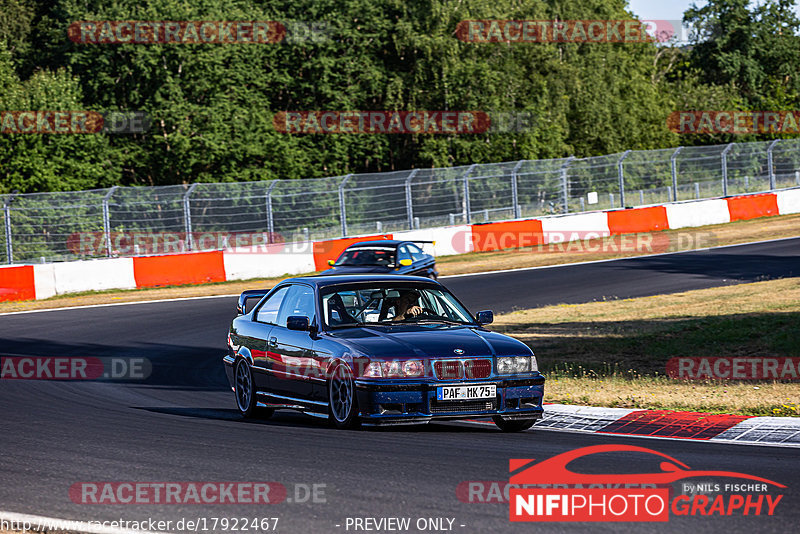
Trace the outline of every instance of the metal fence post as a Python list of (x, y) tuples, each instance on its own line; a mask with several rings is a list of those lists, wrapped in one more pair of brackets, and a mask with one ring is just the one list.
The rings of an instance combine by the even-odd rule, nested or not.
[(104, 235), (106, 244), (107, 257), (111, 257), (112, 253), (110, 230), (110, 225), (109, 202), (110, 198), (119, 186), (112, 186), (102, 200), (102, 211)]
[(677, 165), (676, 161), (677, 157), (683, 148), (681, 145), (673, 153), (670, 158), (671, 165), (672, 187), (672, 200), (673, 202), (677, 201), (678, 182), (677, 177)]
[(521, 218), (521, 212), (519, 204), (518, 191), (518, 177), (517, 173), (519, 169), (525, 160), (519, 160), (516, 164), (512, 170), (511, 175), (511, 187), (513, 214), (513, 218), (517, 219)]
[(776, 182), (773, 165), (773, 149), (781, 139), (775, 139), (769, 146), (767, 151), (768, 169), (769, 182), (770, 186), (770, 190), (776, 190)]
[(405, 186), (405, 195), (406, 207), (408, 223), (408, 229), (413, 231), (414, 227), (413, 202), (412, 203), (411, 184), (412, 180), (419, 170), (420, 169), (413, 169), (405, 181), (404, 188)]
[(570, 164), (575, 158), (575, 156), (571, 156), (566, 159), (560, 170), (562, 183), (563, 205), (563, 209), (564, 213), (569, 213), (569, 191), (568, 172), (568, 168)]
[(625, 188), (624, 183), (623, 162), (631, 152), (631, 150), (626, 150), (622, 155), (618, 161), (617, 165), (618, 167), (619, 189), (620, 195), (620, 207), (625, 208)]
[(268, 233), (267, 240), (267, 244), (272, 244), (273, 240), (274, 226), (272, 204), (272, 198), (271, 193), (274, 187), (278, 184), (279, 180), (273, 180), (266, 192), (266, 204), (267, 226)]
[(354, 175), (350, 174), (345, 176), (340, 184), (338, 189), (340, 208), (340, 213), (341, 229), (342, 237), (347, 237), (347, 231), (346, 212), (344, 192), (344, 187), (349, 178)]
[(4, 204), (4, 212), (5, 232), (6, 244), (7, 264), (13, 264), (13, 252), (11, 228), (10, 211), (10, 205), (16, 196), (16, 191), (6, 197)]
[(466, 224), (471, 224), (471, 208), (469, 192), (469, 176), (472, 171), (478, 164), (472, 164), (467, 170), (462, 177), (463, 183), (464, 207), (465, 216), (465, 220)]
[(723, 151), (721, 155), (722, 163), (722, 176), (723, 194), (724, 198), (728, 196), (728, 177), (727, 160), (727, 156), (728, 152), (732, 149), (735, 143), (729, 143)]
[(196, 182), (195, 184), (191, 184), (187, 191), (183, 197), (184, 217), (186, 237), (187, 247), (189, 251), (193, 250), (192, 222), (191, 219), (190, 196), (198, 184)]

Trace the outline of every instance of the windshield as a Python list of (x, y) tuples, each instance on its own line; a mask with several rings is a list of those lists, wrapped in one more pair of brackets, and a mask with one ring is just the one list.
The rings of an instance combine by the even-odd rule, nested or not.
[(388, 325), (402, 323), (474, 324), (474, 320), (470, 314), (455, 298), (452, 294), (442, 288), (386, 285), (382, 286), (350, 287), (335, 286), (327, 289), (322, 296), (322, 306), (324, 319), (327, 326), (334, 327), (348, 327), (366, 325)]
[(334, 265), (363, 266), (380, 266), (393, 267), (395, 258), (395, 249), (392, 247), (363, 247), (351, 248), (343, 252)]

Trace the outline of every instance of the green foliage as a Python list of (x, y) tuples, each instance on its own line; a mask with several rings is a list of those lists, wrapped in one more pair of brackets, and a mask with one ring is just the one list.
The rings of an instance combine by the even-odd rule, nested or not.
[[(119, 179), (114, 163), (115, 156), (110, 149), (107, 137), (93, 134), (78, 135), (0, 134), (0, 191), (6, 193), (16, 190), (21, 192), (87, 189), (114, 183)], [(9, 52), (0, 43), (0, 109), (16, 111), (29, 110), (84, 110), (83, 97), (78, 80), (63, 69), (55, 71), (40, 71), (24, 82), (19, 81), (14, 72)]]
[[(793, 109), (798, 106), (800, 55), (797, 39), (798, 23), (789, 0), (770, 0), (750, 9), (746, 0), (711, 0), (707, 7), (690, 9), (685, 18), (702, 29), (691, 49), (651, 44), (479, 44), (458, 41), (453, 32), (459, 21), (473, 19), (630, 19), (625, 0), (493, 0), (404, 2), (400, 0), (197, 0), (107, 1), (97, 0), (0, 0), (0, 99), (2, 110), (49, 109), (145, 111), (153, 120), (149, 131), (135, 134), (61, 135), (0, 135), (0, 191), (55, 191), (121, 185), (156, 185), (303, 178), (504, 161), (608, 154), (622, 151), (727, 141), (723, 138), (680, 139), (666, 128), (666, 117), (675, 109)], [(286, 135), (273, 130), (273, 113), (296, 110), (466, 110), (525, 113), (536, 118), (529, 129), (504, 133), (461, 135)], [(291, 30), (285, 41), (277, 44), (82, 44), (69, 41), (66, 28), (80, 20), (279, 20)]]
[(743, 105), (755, 110), (768, 109), (795, 109), (800, 103), (800, 38), (798, 34), (800, 22), (794, 11), (794, 0), (768, 0), (751, 9), (749, 0), (715, 0), (700, 8), (694, 6), (686, 12), (684, 20), (698, 29), (690, 56), (692, 64), (702, 72), (701, 80), (710, 85), (731, 85), (743, 99)]

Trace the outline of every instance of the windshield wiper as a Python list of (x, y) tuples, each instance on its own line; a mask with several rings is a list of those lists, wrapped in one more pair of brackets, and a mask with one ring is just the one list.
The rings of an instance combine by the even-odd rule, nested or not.
[(332, 329), (347, 328), (362, 327), (366, 326), (366, 324), (362, 322), (354, 322), (352, 323), (347, 323), (335, 325), (328, 325), (328, 327)]
[(421, 323), (425, 322), (430, 323), (441, 323), (451, 325), (467, 325), (471, 323), (460, 322), (444, 318), (423, 318), (421, 319), (412, 320), (412, 322)]

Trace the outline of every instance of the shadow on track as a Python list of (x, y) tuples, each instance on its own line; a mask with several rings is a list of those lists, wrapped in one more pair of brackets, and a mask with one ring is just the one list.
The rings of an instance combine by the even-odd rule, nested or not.
[(694, 275), (710, 278), (725, 278), (741, 282), (755, 282), (769, 279), (793, 277), (800, 276), (800, 247), (798, 247), (797, 256), (781, 256), (762, 254), (726, 254), (710, 251), (687, 254), (670, 255), (640, 258), (634, 261), (616, 263), (628, 269), (651, 271), (657, 271), (665, 273)]
[(126, 384), (172, 388), (217, 391), (230, 390), (222, 362), (225, 349), (213, 348), (188, 348), (177, 345), (154, 343), (137, 344), (136, 346), (65, 343), (24, 338), (4, 339), (0, 337), (1, 356), (76, 357), (91, 357), (104, 359), (117, 358), (146, 358), (152, 366), (152, 371), (149, 376), (143, 379), (109, 379), (104, 381)]
[[(210, 408), (161, 407), (141, 407), (136, 409), (156, 413), (209, 420), (233, 421), (239, 424), (280, 427), (301, 427), (322, 429), (337, 432), (352, 432), (335, 429), (323, 419), (289, 411), (278, 411), (271, 417), (267, 419), (244, 419), (236, 409)], [(447, 433), (475, 433), (500, 432), (494, 425), (475, 425), (453, 424), (459, 422), (454, 421), (449, 423), (437, 422), (415, 425), (402, 425), (379, 427), (362, 427), (362, 431), (382, 432)]]

